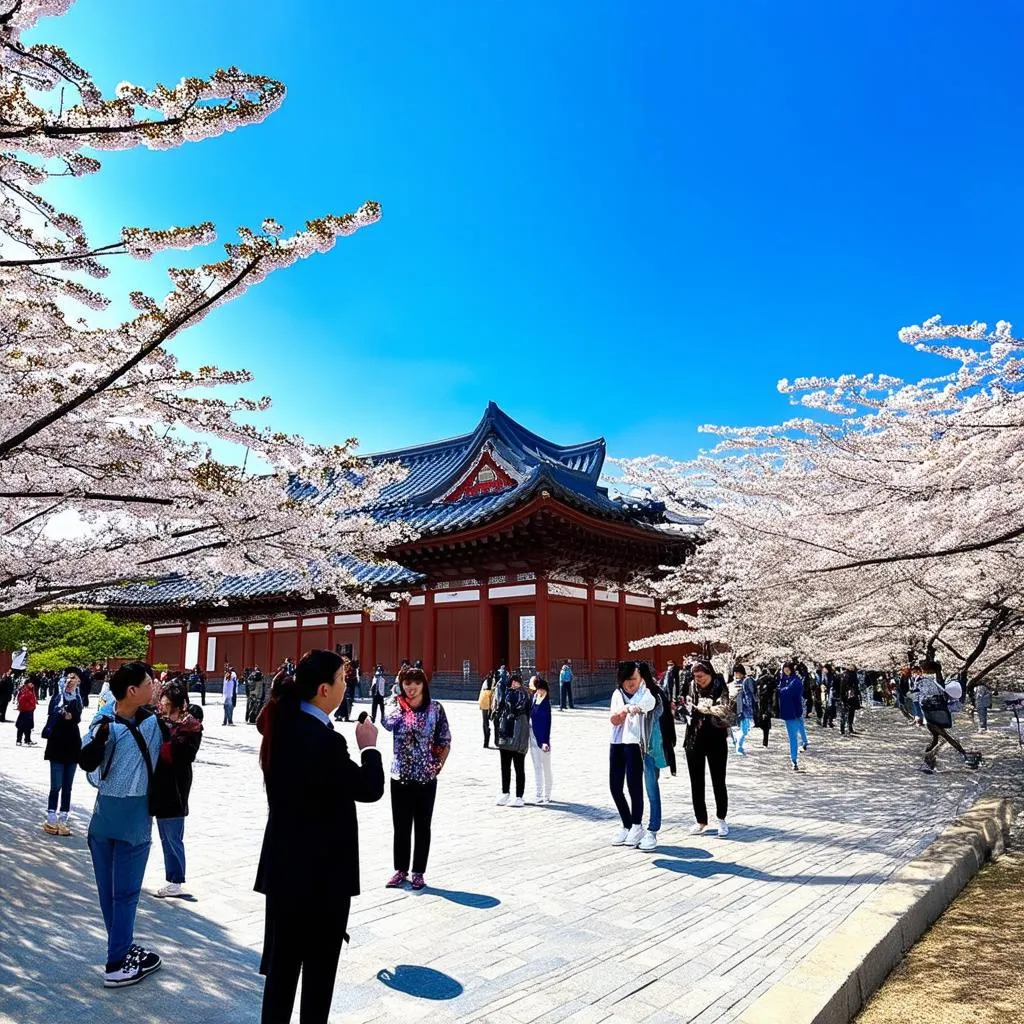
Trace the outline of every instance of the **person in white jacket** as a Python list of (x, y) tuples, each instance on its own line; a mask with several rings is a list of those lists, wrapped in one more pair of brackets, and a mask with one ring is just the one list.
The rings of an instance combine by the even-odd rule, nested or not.
[[(612, 845), (638, 847), (645, 835), (642, 824), (644, 809), (644, 758), (646, 738), (645, 718), (656, 706), (655, 696), (646, 688), (640, 676), (638, 663), (631, 661), (619, 662), (617, 674), (618, 685), (611, 698), (610, 713), (611, 724), (609, 781), (611, 794), (621, 818), (622, 826), (613, 839)], [(624, 794), (624, 785), (629, 793), (629, 800)]]

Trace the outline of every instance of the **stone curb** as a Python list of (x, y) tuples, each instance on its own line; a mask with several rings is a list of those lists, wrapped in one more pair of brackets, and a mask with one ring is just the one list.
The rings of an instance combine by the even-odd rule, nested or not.
[(1011, 799), (985, 796), (937, 837), (923, 854), (900, 870), (832, 933), (820, 943), (788, 974), (764, 993), (739, 1017), (739, 1024), (849, 1024), (918, 939), (931, 926), (989, 858), (1002, 854), (1015, 810)]

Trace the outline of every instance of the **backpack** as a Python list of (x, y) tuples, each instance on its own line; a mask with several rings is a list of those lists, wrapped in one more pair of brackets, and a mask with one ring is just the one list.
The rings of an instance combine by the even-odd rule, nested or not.
[(497, 723), (497, 732), (500, 737), (510, 741), (513, 738), (515, 730), (516, 721), (518, 716), (512, 708), (508, 700), (503, 700), (498, 712)]
[(953, 725), (949, 705), (949, 699), (944, 693), (940, 694), (936, 693), (922, 698), (920, 702), (922, 713), (927, 723), (942, 728), (949, 728)]

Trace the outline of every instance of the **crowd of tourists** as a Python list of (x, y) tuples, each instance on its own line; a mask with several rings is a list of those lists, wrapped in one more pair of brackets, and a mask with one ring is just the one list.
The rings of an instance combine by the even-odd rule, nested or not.
[[(376, 665), (366, 688), (372, 711), (360, 713), (354, 732), (360, 762), (353, 761), (336, 720), (350, 721), (360, 676), (358, 664), (333, 652), (313, 650), (297, 664), (287, 660), (270, 679), (255, 666), (238, 674), (226, 664), (219, 693), (224, 727), (234, 726), (233, 709), (244, 688), (247, 718), (261, 734), (259, 757), (268, 799), (268, 820), (254, 888), (266, 897), (266, 931), (263, 958), (265, 1023), (290, 1020), (299, 974), (303, 975), (301, 1020), (326, 1022), (351, 900), (359, 891), (356, 803), (378, 801), (386, 789), (384, 769), (377, 747), (376, 717), (393, 738), (390, 777), (394, 872), (384, 884), (389, 888), (425, 889), (437, 787), (451, 750), (452, 736), (444, 706), (430, 695), (430, 680), (420, 664), (404, 663), (395, 678)], [(921, 769), (931, 773), (944, 744), (959, 753), (968, 767), (977, 768), (981, 755), (966, 751), (953, 734), (953, 713), (969, 705), (984, 733), (993, 694), (983, 681), (964, 694), (958, 683), (943, 683), (940, 666), (927, 661), (892, 676), (790, 661), (748, 669), (736, 663), (728, 680), (709, 661), (696, 658), (656, 676), (646, 661), (620, 661), (609, 706), (609, 790), (620, 821), (611, 845), (649, 852), (656, 850), (662, 822), (661, 772), (676, 774), (679, 737), (686, 763), (693, 814), (691, 833), (729, 836), (727, 766), (730, 751), (745, 756), (753, 728), (768, 747), (773, 721), (784, 723), (790, 763), (796, 772), (814, 734), (859, 737), (857, 714), (865, 702), (897, 705), (908, 725), (928, 731)], [(159, 954), (135, 942), (134, 923), (156, 818), (167, 883), (153, 894), (161, 899), (192, 898), (186, 887), (185, 826), (194, 763), (202, 741), (207, 679), (198, 668), (171, 676), (134, 661), (110, 674), (70, 666), (60, 673), (11, 672), (0, 678), (0, 721), (15, 702), (17, 744), (32, 745), (36, 711), (45, 708), (41, 737), (51, 779), (43, 830), (48, 836), (70, 837), (71, 793), (79, 767), (97, 791), (87, 837), (107, 939), (104, 985), (113, 988), (134, 984), (162, 966)], [(524, 807), (527, 753), (531, 760), (536, 805), (552, 800), (552, 696), (547, 679), (499, 667), (481, 682), (482, 747), (498, 749), (499, 806)], [(559, 673), (559, 711), (574, 710), (572, 665), (567, 660)], [(340, 902), (330, 918), (309, 913), (326, 881)], [(90, 691), (99, 684), (98, 708), (83, 736), (81, 724)], [(706, 779), (711, 778), (714, 818), (707, 807)]]

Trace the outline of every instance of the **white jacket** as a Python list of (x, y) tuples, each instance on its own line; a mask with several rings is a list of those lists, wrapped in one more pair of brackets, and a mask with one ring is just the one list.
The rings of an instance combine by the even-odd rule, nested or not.
[(641, 683), (637, 691), (630, 697), (626, 697), (621, 687), (617, 687), (611, 698), (610, 713), (613, 714), (630, 705), (638, 707), (642, 713), (630, 713), (622, 725), (613, 725), (610, 743), (644, 745), (646, 715), (656, 707), (656, 699), (652, 693), (648, 691), (645, 684)]

